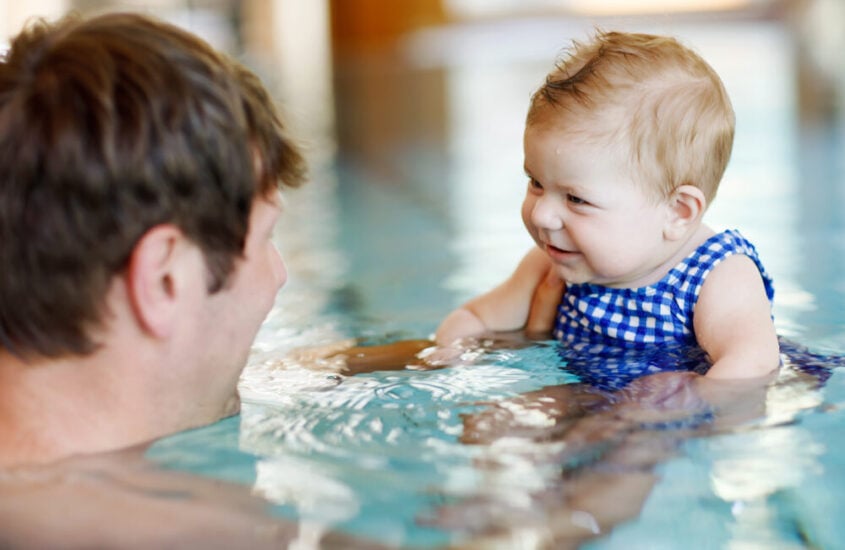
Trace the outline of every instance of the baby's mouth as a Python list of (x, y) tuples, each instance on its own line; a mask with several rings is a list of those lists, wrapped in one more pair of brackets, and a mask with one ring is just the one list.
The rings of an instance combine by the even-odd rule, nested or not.
[(550, 244), (546, 244), (546, 252), (551, 260), (556, 263), (568, 263), (575, 260), (580, 254), (575, 250), (569, 250), (557, 247)]
[(572, 250), (569, 250), (560, 248), (550, 244), (547, 244), (546, 247), (548, 251), (553, 253), (562, 254), (574, 253), (576, 251)]

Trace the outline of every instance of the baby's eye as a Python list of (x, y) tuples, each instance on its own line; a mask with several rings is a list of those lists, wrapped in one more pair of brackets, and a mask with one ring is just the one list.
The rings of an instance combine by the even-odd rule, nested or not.
[(540, 182), (533, 178), (529, 178), (529, 188), (536, 190), (542, 190), (543, 188), (542, 184)]
[(573, 204), (589, 204), (584, 200), (577, 196), (571, 194), (567, 194), (567, 201)]

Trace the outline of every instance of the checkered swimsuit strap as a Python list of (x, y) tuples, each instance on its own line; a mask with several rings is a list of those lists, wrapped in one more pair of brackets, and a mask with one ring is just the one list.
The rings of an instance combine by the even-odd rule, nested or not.
[(706, 276), (723, 259), (734, 254), (742, 254), (751, 258), (760, 270), (769, 299), (774, 298), (771, 280), (761, 263), (754, 246), (735, 230), (728, 230), (711, 237), (677, 265), (660, 281), (652, 285), (633, 289), (615, 289), (587, 283), (570, 285), (563, 296), (554, 333), (555, 339), (571, 342), (576, 341), (610, 345), (641, 347), (662, 342), (695, 343), (692, 322), (693, 309)]

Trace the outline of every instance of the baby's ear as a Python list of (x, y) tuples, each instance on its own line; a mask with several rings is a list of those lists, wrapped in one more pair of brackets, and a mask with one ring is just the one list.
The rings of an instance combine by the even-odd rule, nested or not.
[(707, 202), (703, 192), (696, 186), (685, 184), (676, 188), (668, 199), (669, 213), (664, 231), (664, 237), (669, 240), (676, 240), (682, 238), (692, 228), (699, 224), (706, 208)]

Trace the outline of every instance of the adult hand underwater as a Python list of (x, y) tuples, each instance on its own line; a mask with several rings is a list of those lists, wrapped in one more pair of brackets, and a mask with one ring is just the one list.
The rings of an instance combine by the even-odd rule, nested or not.
[(661, 476), (655, 467), (682, 452), (684, 442), (690, 438), (730, 432), (764, 415), (768, 387), (761, 381), (719, 381), (688, 372), (663, 372), (634, 379), (624, 390), (609, 393), (581, 384), (553, 386), (495, 403), (480, 412), (465, 416), (461, 442), (489, 447), (475, 463), (483, 478), (487, 470), (492, 480), (510, 464), (528, 462), (534, 471), (561, 472), (540, 483), (538, 488), (515, 495), (493, 489), (472, 498), (443, 499), (451, 502), (432, 511), (423, 521), (468, 536), (481, 547), (514, 544), (530, 535), (539, 547), (576, 548), (590, 539), (610, 533), (616, 526), (639, 515), (651, 491)]

